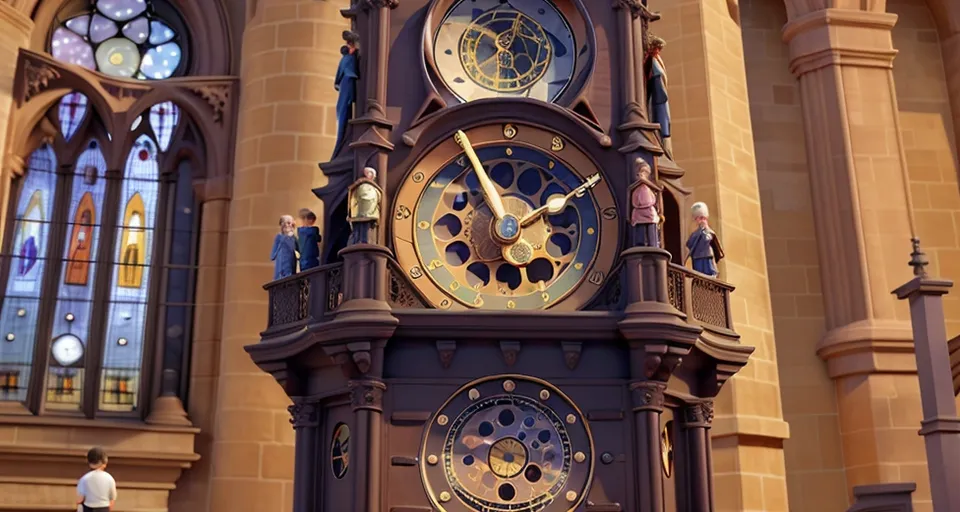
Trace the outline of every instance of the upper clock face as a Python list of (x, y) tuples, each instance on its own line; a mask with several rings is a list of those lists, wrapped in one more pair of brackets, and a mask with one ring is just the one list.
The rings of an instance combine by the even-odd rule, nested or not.
[(53, 357), (60, 365), (65, 367), (74, 364), (82, 358), (84, 353), (84, 347), (80, 339), (73, 335), (69, 334), (59, 336), (54, 341), (51, 348)]
[(562, 93), (571, 82), (576, 66), (577, 53), (574, 35), (567, 21), (550, 0), (460, 0), (446, 14), (435, 35), (434, 58), (442, 80), (451, 91), (464, 101), (496, 97), (525, 97), (552, 102)]
[(532, 309), (554, 308), (572, 311), (582, 306), (596, 294), (611, 269), (618, 244), (617, 213), (612, 194), (589, 157), (560, 137), (536, 127), (500, 123), (476, 128), (443, 141), (419, 161), (400, 187), (395, 207), (393, 233), (398, 261), (423, 296), (437, 308)]

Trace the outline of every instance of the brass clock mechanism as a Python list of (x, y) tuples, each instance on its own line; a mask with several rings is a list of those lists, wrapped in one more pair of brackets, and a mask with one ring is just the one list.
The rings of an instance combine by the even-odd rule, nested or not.
[(564, 394), (546, 382), (523, 376), (506, 375), (488, 377), (472, 382), (453, 395), (440, 409), (427, 427), (421, 454), (421, 473), (428, 494), (435, 507), (444, 512), (568, 512), (576, 509), (588, 493), (593, 473), (593, 442), (589, 428), (582, 413)]
[(536, 127), (510, 124), (490, 125), (457, 132), (423, 157), (400, 187), (395, 208), (393, 235), (398, 261), (425, 298), (438, 308), (539, 309), (554, 307), (576, 310), (594, 296), (611, 270), (618, 242), (618, 223), (613, 197), (591, 158), (561, 137)]

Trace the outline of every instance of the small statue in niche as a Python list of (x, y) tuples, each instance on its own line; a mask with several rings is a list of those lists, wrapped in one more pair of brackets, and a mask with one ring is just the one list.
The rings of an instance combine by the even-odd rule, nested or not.
[(686, 244), (688, 250), (687, 259), (692, 259), (693, 270), (711, 277), (717, 277), (718, 271), (716, 264), (725, 256), (720, 242), (716, 234), (709, 226), (709, 210), (706, 204), (702, 202), (696, 202), (691, 209), (692, 215), (698, 227), (690, 236)]
[(294, 218), (290, 215), (282, 215), (279, 220), (280, 231), (275, 237), (271, 254), (271, 260), (274, 261), (274, 280), (280, 279), (293, 275), (297, 272), (297, 252), (299, 248), (296, 236), (296, 228)]
[(338, 126), (337, 139), (334, 151), (334, 156), (341, 150), (345, 140), (347, 126), (353, 115), (353, 108), (356, 101), (356, 85), (359, 78), (359, 35), (352, 31), (346, 30), (342, 32), (342, 37), (345, 42), (340, 51), (342, 56), (335, 76), (334, 87), (339, 93), (336, 108)]
[(351, 186), (348, 192), (348, 200), (349, 210), (347, 219), (351, 226), (351, 243), (370, 243), (377, 240), (377, 226), (380, 220), (380, 205), (382, 197), (382, 190), (376, 181), (378, 172), (370, 166), (363, 169), (363, 176)]
[(650, 35), (648, 39), (644, 67), (646, 71), (646, 89), (650, 121), (659, 124), (664, 148), (672, 158), (672, 143), (670, 138), (671, 130), (671, 119), (667, 89), (668, 81), (666, 70), (661, 54), (666, 44), (662, 38)]
[(660, 215), (658, 210), (659, 200), (659, 194), (663, 189), (651, 180), (652, 171), (650, 165), (641, 158), (637, 158), (632, 169), (632, 183), (630, 191), (631, 219), (634, 246), (660, 247), (658, 229), (660, 223)]
[(301, 226), (297, 228), (297, 236), (300, 253), (300, 272), (319, 266), (319, 261), (320, 255), (319, 246), (322, 239), (319, 228), (315, 226), (317, 219), (315, 213), (308, 209), (304, 208), (298, 212)]

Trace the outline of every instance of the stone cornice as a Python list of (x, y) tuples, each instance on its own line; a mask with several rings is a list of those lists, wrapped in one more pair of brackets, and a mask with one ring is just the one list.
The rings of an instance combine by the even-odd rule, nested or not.
[(891, 69), (897, 52), (892, 43), (891, 31), (897, 20), (896, 14), (830, 8), (810, 13), (792, 20), (783, 27), (783, 41), (789, 45), (792, 72), (797, 76), (832, 65), (844, 65), (860, 67), (875, 67)]
[(835, 379), (852, 375), (863, 374), (891, 373), (912, 374), (917, 372), (914, 350), (912, 327), (908, 321), (890, 321), (866, 320), (829, 331), (817, 345), (817, 355), (827, 363), (828, 374)]

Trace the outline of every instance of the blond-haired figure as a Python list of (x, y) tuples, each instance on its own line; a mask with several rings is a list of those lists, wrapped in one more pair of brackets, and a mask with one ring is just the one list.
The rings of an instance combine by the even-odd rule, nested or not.
[(377, 170), (371, 167), (365, 167), (361, 178), (351, 185), (348, 191), (348, 201), (349, 205), (348, 220), (352, 230), (351, 237), (351, 243), (357, 244), (376, 243), (377, 237), (377, 228), (380, 218), (380, 205), (382, 197), (382, 191), (377, 182)]
[(282, 215), (279, 221), (280, 231), (275, 237), (271, 255), (271, 259), (275, 264), (274, 279), (275, 280), (294, 275), (297, 271), (297, 252), (299, 249), (296, 236), (296, 227), (294, 219), (291, 215)]
[(686, 246), (688, 250), (687, 259), (692, 259), (692, 265), (694, 270), (711, 277), (716, 277), (719, 273), (716, 265), (724, 256), (723, 250), (716, 233), (708, 226), (709, 210), (706, 204), (702, 202), (697, 202), (692, 206), (691, 211), (693, 218), (697, 225), (697, 229), (689, 236)]

